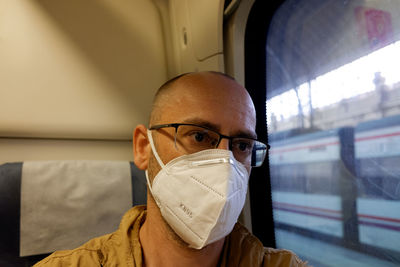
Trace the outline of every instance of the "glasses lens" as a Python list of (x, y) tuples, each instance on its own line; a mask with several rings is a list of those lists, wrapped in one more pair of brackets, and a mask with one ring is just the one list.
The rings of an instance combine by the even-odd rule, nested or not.
[[(216, 148), (217, 147), (220, 136), (217, 132), (198, 126), (188, 125), (179, 125), (176, 131), (175, 141), (176, 149), (186, 154), (196, 153), (203, 150)], [(237, 160), (246, 166), (252, 166), (256, 167), (261, 166), (265, 158), (267, 149), (267, 145), (261, 142), (247, 138), (233, 138), (231, 145), (232, 152), (236, 160)]]
[(176, 145), (178, 150), (187, 153), (195, 153), (203, 150), (215, 148), (217, 146), (219, 138), (219, 134), (215, 132), (201, 127), (189, 125), (180, 125), (177, 130), (176, 135)]
[(236, 160), (247, 166), (250, 166), (251, 164), (252, 151), (256, 141), (251, 139), (245, 138), (233, 138), (232, 141), (232, 152)]
[(251, 139), (245, 138), (234, 138), (232, 141), (232, 151), (236, 159), (243, 164), (247, 166), (252, 166), (256, 167), (261, 166), (264, 160), (266, 155), (267, 147), (264, 143)]
[(255, 142), (252, 153), (252, 166), (257, 167), (261, 166), (266, 156), (267, 150), (267, 145), (261, 142), (257, 141), (255, 141)]

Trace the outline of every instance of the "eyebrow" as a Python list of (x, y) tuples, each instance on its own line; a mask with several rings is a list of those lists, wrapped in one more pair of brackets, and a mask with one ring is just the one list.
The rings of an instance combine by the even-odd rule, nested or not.
[[(214, 131), (220, 133), (221, 127), (218, 125), (202, 119), (198, 118), (188, 118), (190, 119), (183, 120), (182, 123), (194, 124), (196, 125), (205, 127)], [(236, 132), (230, 137), (240, 137), (244, 138), (257, 139), (257, 135), (255, 133), (247, 131), (240, 130)]]

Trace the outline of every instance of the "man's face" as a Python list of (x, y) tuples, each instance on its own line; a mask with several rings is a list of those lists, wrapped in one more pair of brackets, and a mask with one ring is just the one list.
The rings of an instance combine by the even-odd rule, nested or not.
[[(162, 102), (160, 115), (157, 121), (153, 121), (153, 125), (159, 124), (176, 123), (190, 123), (208, 127), (224, 135), (231, 136), (246, 136), (255, 138), (255, 123), (256, 125), (255, 113), (253, 104), (245, 89), (234, 81), (222, 76), (210, 73), (199, 73), (195, 74), (190, 74), (181, 78), (174, 85), (172, 91)], [(164, 164), (185, 153), (176, 149), (174, 143), (174, 128), (164, 128), (152, 132), (153, 139), (158, 153)], [(160, 167), (152, 154), (149, 163), (149, 178), (152, 180), (160, 169)], [(228, 139), (222, 139), (218, 147), (221, 149), (228, 149)], [(250, 171), (250, 167), (246, 168)]]

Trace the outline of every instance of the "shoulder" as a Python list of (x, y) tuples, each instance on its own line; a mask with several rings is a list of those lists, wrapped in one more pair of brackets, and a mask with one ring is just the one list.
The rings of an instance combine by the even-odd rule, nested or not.
[[(132, 261), (131, 248), (130, 239), (138, 239), (139, 229), (142, 221), (146, 214), (146, 206), (135, 206), (125, 213), (122, 219), (118, 230), (113, 233), (98, 237), (91, 240), (76, 249), (70, 250), (63, 250), (55, 252), (35, 265), (35, 267), (56, 266), (54, 267), (75, 266), (100, 266), (100, 263), (104, 263), (106, 262), (112, 266), (117, 266), (121, 262)], [(141, 250), (140, 245), (133, 246), (137, 250)]]
[(229, 236), (227, 237), (225, 247), (223, 252), (224, 262), (229, 263), (225, 266), (273, 266), (271, 267), (280, 266), (308, 266), (304, 262), (299, 259), (294, 253), (288, 250), (265, 248), (259, 239), (253, 235), (243, 226), (238, 222)]
[(33, 267), (39, 267), (52, 266), (56, 267), (73, 266), (100, 266), (103, 256), (102, 250), (106, 242), (112, 239), (113, 234), (109, 234), (91, 240), (80, 247), (72, 250), (65, 250), (57, 251), (52, 254), (35, 265)]
[(263, 266), (307, 266), (309, 265), (305, 262), (299, 259), (297, 255), (292, 252), (288, 250), (282, 249), (264, 248), (264, 259)]

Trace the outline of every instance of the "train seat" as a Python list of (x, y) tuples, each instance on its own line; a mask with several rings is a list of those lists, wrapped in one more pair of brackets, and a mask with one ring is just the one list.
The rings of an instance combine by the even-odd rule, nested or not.
[(115, 231), (124, 213), (133, 205), (146, 204), (146, 180), (143, 172), (137, 169), (133, 163), (126, 161), (80, 161), (40, 161), (7, 163), (0, 166), (0, 266), (30, 266), (55, 250), (70, 249), (78, 246), (94, 237)]

